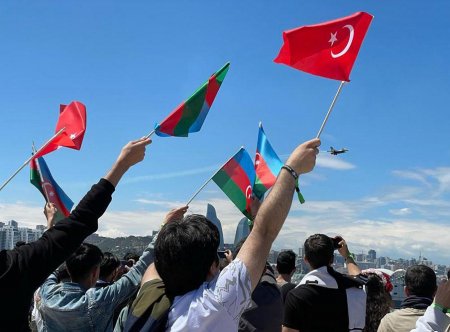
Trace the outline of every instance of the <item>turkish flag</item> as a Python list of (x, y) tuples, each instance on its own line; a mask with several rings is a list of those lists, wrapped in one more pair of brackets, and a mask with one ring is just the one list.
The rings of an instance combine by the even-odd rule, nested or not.
[(57, 149), (61, 146), (79, 150), (81, 147), (86, 127), (86, 108), (84, 104), (75, 100), (68, 105), (60, 105), (60, 113), (56, 127), (55, 134), (63, 128), (63, 132), (59, 135), (53, 138), (49, 144), (43, 149), (34, 155), (33, 158), (40, 157)]
[(285, 64), (308, 73), (328, 78), (344, 81), (350, 81), (349, 76), (368, 28), (372, 20), (373, 16), (364, 12), (358, 12), (354, 14), (346, 17), (314, 25), (305, 26), (283, 32), (283, 37), (284, 43), (278, 55), (273, 62)]

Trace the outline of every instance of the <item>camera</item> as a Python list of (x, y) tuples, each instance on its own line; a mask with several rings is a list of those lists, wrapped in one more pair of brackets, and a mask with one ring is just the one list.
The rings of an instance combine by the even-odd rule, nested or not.
[(218, 257), (221, 258), (226, 258), (225, 253), (227, 251), (219, 251), (221, 250), (217, 251)]

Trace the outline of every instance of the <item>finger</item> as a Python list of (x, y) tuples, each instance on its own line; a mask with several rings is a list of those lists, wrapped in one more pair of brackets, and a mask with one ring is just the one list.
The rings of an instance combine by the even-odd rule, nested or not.
[(313, 139), (308, 141), (304, 143), (303, 143), (306, 148), (316, 148), (320, 146), (321, 144), (321, 143), (320, 139), (316, 138)]

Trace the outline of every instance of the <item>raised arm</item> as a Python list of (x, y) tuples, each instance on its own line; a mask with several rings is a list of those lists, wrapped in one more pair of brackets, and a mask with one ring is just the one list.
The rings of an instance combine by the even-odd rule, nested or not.
[(343, 239), (339, 242), (339, 246), (338, 250), (342, 257), (344, 257), (345, 261), (347, 265), (348, 274), (351, 275), (355, 276), (360, 274), (361, 270), (354, 260), (353, 254), (351, 254), (348, 248), (346, 241)]
[[(68, 217), (62, 220), (46, 231), (40, 239), (10, 252), (12, 262), (16, 262), (20, 266), (10, 270), (19, 272), (21, 279), (28, 274), (27, 281), (33, 288), (37, 288), (48, 276), (54, 270), (79, 246), (86, 237), (96, 231), (98, 227), (98, 219), (102, 216), (110, 202), (112, 193), (123, 174), (133, 165), (141, 161), (144, 157), (146, 145), (150, 144), (150, 139), (143, 139), (126, 144), (112, 168), (105, 177), (92, 187)], [(47, 212), (51, 212), (51, 206)]]
[[(245, 265), (248, 271), (251, 280), (252, 290), (255, 288), (260, 278), (265, 265), (266, 260), (273, 242), (277, 236), (289, 212), (291, 205), (296, 182), (290, 171), (282, 169), (278, 177), (276, 182), (267, 198), (263, 202), (254, 221), (254, 225), (252, 230), (237, 256)], [(299, 175), (309, 172), (313, 169), (318, 151), (317, 147), (321, 144), (319, 139), (313, 139), (302, 144), (296, 148), (288, 159), (286, 165), (293, 169)]]

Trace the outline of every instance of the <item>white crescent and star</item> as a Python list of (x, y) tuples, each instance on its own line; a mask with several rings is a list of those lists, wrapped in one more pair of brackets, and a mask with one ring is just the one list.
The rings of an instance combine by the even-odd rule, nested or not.
[[(332, 57), (334, 58), (338, 58), (346, 54), (350, 47), (353, 41), (354, 35), (354, 29), (352, 25), (346, 25), (342, 27), (345, 28), (349, 30), (350, 36), (349, 34), (349, 39), (345, 47), (341, 52), (337, 53), (338, 54), (333, 53), (333, 50), (330, 51)], [(330, 33), (330, 40), (327, 42), (331, 43), (331, 48), (338, 39), (337, 38), (337, 31), (334, 33)]]
[(247, 199), (251, 199), (252, 191), (252, 186), (250, 185), (246, 188), (246, 192), (245, 194)]
[(259, 153), (256, 153), (255, 162), (255, 166), (259, 165), (260, 163), (260, 159), (261, 157)]

